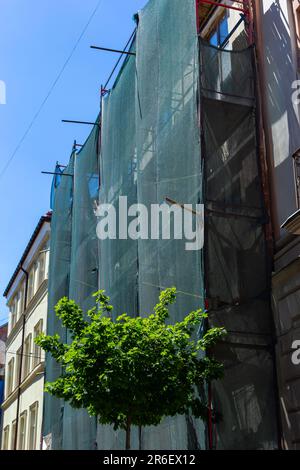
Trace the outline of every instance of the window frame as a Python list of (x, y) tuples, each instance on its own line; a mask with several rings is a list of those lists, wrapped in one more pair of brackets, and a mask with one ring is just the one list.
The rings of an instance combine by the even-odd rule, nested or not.
[(28, 303), (33, 299), (34, 295), (34, 283), (35, 285), (34, 278), (34, 266), (32, 266), (29, 271), (28, 282), (28, 289), (27, 293)]
[(38, 286), (39, 288), (46, 278), (46, 264), (47, 246), (47, 242), (44, 242), (41, 247), (39, 254), (38, 261)]
[[(32, 365), (32, 369), (33, 369), (39, 365), (42, 361), (42, 351), (41, 347), (36, 344), (34, 340), (33, 341), (33, 350)], [(33, 337), (34, 339), (40, 334), (43, 332), (43, 319), (41, 319), (35, 324), (34, 329), (34, 333)]]
[(10, 396), (14, 390), (14, 368), (15, 358), (13, 357), (8, 361), (7, 374), (7, 380), (6, 393), (6, 397)]
[(10, 426), (8, 425), (6, 425), (3, 430), (2, 451), (3, 450), (9, 450), (9, 444), (10, 430)]
[(294, 179), (295, 188), (296, 196), (296, 200), (297, 208), (299, 211), (300, 207), (300, 149), (293, 154)]
[(15, 440), (16, 421), (16, 419), (12, 421), (11, 428), (10, 445), (10, 449), (13, 450), (14, 450)]
[[(26, 441), (27, 421), (27, 409), (20, 414), (19, 422), (18, 435), (18, 450), (25, 450), (26, 448)], [(24, 421), (24, 428), (23, 430), (22, 428), (22, 424)], [(22, 447), (21, 444), (21, 432), (22, 434)]]
[[(225, 40), (229, 33), (229, 24), (228, 26), (229, 15), (227, 11), (225, 11), (222, 15), (218, 17), (218, 18), (214, 24), (208, 36), (208, 40), (209, 44), (215, 47), (220, 48)], [(221, 27), (224, 21), (226, 21), (227, 25), (227, 34), (224, 39), (222, 39), (221, 34)], [(212, 43), (212, 39), (216, 34), (216, 44)]]
[[(22, 346), (20, 346), (16, 352), (15, 372), (15, 380), (16, 388), (19, 384), (20, 370), (21, 362), (21, 358)], [(21, 376), (22, 378), (22, 375)]]
[[(29, 412), (28, 433), (28, 449), (31, 450), (36, 450), (37, 438), (37, 434), (38, 414), (39, 405), (38, 401), (35, 401), (29, 408)], [(32, 414), (34, 411), (34, 428), (33, 426), (34, 432), (34, 436), (32, 440)]]
[(10, 331), (13, 329), (17, 322), (17, 298), (15, 293), (9, 305), (10, 313)]
[(23, 365), (22, 376), (22, 380), (26, 379), (30, 373), (32, 369), (32, 350), (31, 352), (32, 346), (32, 333), (29, 333), (26, 337), (25, 341), (24, 342), (23, 361), (22, 360)]

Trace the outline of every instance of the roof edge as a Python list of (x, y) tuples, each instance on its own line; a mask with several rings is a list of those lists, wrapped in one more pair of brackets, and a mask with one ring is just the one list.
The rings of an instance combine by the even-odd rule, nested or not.
[(23, 264), (29, 253), (29, 252), (33, 245), (44, 223), (48, 222), (50, 223), (51, 221), (52, 213), (53, 212), (49, 211), (39, 219), (39, 221), (30, 239), (16, 268), (3, 294), (3, 297), (7, 297), (8, 294), (12, 286), (20, 271)]

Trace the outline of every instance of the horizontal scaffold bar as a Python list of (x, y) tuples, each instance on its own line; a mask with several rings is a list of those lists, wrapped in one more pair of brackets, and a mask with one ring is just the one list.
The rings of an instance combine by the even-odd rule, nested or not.
[(63, 119), (62, 122), (66, 123), (81, 124), (92, 125), (96, 125), (100, 126), (100, 123), (98, 122), (81, 121), (73, 120), (67, 120)]
[(200, 3), (205, 3), (211, 5), (213, 5), (217, 7), (221, 7), (234, 10), (244, 12), (242, 13), (247, 13), (247, 11), (243, 8), (230, 5), (211, 0), (199, 0)]
[(132, 52), (125, 51), (108, 48), (101, 47), (92, 45), (90, 48), (104, 51), (117, 53), (122, 54), (134, 56), (136, 56), (136, 53)]
[(63, 172), (59, 173), (53, 172), (49, 172), (43, 171), (40, 173), (50, 175), (64, 176), (68, 176), (72, 177), (75, 175), (65, 173)]

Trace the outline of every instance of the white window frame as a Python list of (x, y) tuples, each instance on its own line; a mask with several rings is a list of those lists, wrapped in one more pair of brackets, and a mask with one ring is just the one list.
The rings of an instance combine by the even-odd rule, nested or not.
[[(18, 449), (21, 450), (25, 450), (26, 448), (26, 441), (27, 421), (27, 411), (23, 411), (25, 412), (22, 412), (19, 419), (18, 438)], [(24, 427), (23, 425), (24, 422)]]
[(14, 450), (15, 440), (16, 421), (15, 419), (12, 423), (11, 428), (10, 446), (10, 449), (13, 450)]
[(34, 296), (34, 267), (32, 267), (29, 272), (28, 281), (28, 293), (27, 291), (28, 302), (32, 301), (31, 300)]
[(21, 359), (21, 355), (22, 347), (21, 347), (17, 350), (16, 354), (15, 371), (15, 383), (17, 387), (19, 383), (20, 371)]
[(17, 299), (15, 294), (10, 304), (10, 331), (13, 329), (17, 321)]
[[(41, 361), (42, 359), (42, 352), (41, 347), (36, 344), (34, 340), (33, 342), (33, 351), (32, 366), (33, 370)], [(41, 318), (36, 324), (34, 327), (34, 339), (40, 334), (42, 333), (43, 329), (43, 321)]]
[(2, 451), (3, 450), (9, 450), (9, 433), (10, 427), (8, 424), (3, 430)]
[(32, 350), (31, 352), (32, 346), (32, 335), (33, 334), (29, 333), (26, 338), (24, 342), (24, 346), (23, 361), (23, 370), (22, 372), (23, 380), (29, 375), (31, 371), (32, 361), (31, 362), (32, 356)]
[[(38, 401), (36, 401), (30, 406), (29, 411), (29, 418), (28, 439), (28, 449), (31, 450), (36, 450), (37, 438), (37, 433), (38, 415), (38, 411), (39, 405)], [(34, 424), (33, 421), (33, 412), (34, 414)]]
[(25, 282), (22, 282), (20, 286), (19, 290), (16, 296), (17, 300), (17, 307), (16, 311), (17, 315), (17, 322), (24, 312), (25, 291)]
[(38, 261), (39, 264), (38, 269), (38, 287), (40, 287), (43, 282), (46, 278), (46, 259), (47, 249), (47, 245), (48, 244), (44, 243), (41, 248)]
[(7, 397), (13, 392), (14, 388), (14, 362), (15, 362), (14, 358), (11, 358), (8, 363), (7, 372), (7, 380), (6, 393), (6, 397)]

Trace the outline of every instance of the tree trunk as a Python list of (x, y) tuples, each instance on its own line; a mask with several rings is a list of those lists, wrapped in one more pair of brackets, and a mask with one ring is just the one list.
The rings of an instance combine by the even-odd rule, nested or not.
[(130, 450), (131, 448), (131, 417), (129, 416), (127, 416), (126, 434), (126, 450)]

